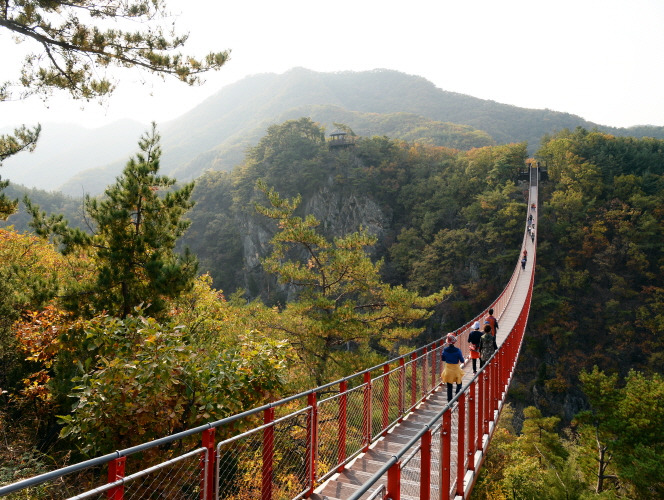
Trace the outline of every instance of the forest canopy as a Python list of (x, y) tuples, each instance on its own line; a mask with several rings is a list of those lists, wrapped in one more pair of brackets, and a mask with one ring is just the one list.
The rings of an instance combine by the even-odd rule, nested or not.
[[(613, 136), (577, 128), (544, 137), (535, 159), (528, 159), (526, 144), (488, 146), (464, 151), (379, 137), (354, 137), (350, 147), (330, 147), (324, 129), (307, 117), (274, 125), (232, 172), (208, 172), (182, 194), (179, 214), (187, 218), (169, 241), (179, 240), (175, 252), (188, 245), (199, 261), (201, 275), (162, 300), (158, 309), (133, 301), (128, 314), (99, 305), (82, 312), (64, 298), (79, 282), (91, 282), (109, 264), (93, 252), (63, 252), (47, 241), (9, 229), (2, 230), (0, 354), (1, 419), (17, 429), (12, 453), (26, 453), (42, 465), (45, 452), (58, 457), (74, 447), (80, 455), (104, 452), (227, 415), (370, 366), (460, 326), (497, 296), (513, 271), (524, 230), (527, 186), (518, 179), (527, 159), (546, 165), (549, 180), (541, 185), (536, 284), (524, 347), (508, 397), (514, 413), (505, 414), (493, 448), (498, 454), (485, 463), (487, 478), (476, 490), (482, 498), (508, 498), (515, 485), (537, 497), (553, 498), (573, 492), (576, 498), (646, 498), (661, 491), (661, 468), (653, 457), (661, 441), (645, 414), (660, 415), (664, 342), (662, 337), (664, 173), (664, 141)], [(407, 304), (413, 309), (401, 309), (403, 323), (380, 325), (380, 337), (359, 326), (368, 318), (346, 313), (369, 297), (376, 308)], [(332, 289), (324, 277), (352, 267), (355, 282), (337, 281)], [(648, 485), (634, 469), (634, 444), (650, 473)], [(105, 418), (129, 393), (133, 404), (116, 418)], [(593, 459), (602, 449), (613, 457), (598, 469)], [(328, 293), (332, 290), (349, 299), (336, 309)], [(163, 356), (164, 366), (142, 363), (158, 352)], [(139, 292), (152, 288), (147, 275), (140, 275)], [(167, 185), (154, 202), (182, 187)], [(32, 435), (25, 426), (26, 417), (40, 426)], [(644, 406), (635, 393), (653, 395)], [(143, 416), (134, 423), (129, 416), (136, 412)]]

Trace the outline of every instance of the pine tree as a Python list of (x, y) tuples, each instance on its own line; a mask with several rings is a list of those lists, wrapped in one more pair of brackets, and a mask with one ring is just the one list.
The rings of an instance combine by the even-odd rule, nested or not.
[(54, 236), (63, 253), (83, 250), (96, 258), (96, 279), (92, 285), (88, 284), (65, 297), (71, 308), (88, 308), (89, 312), (105, 310), (124, 319), (139, 304), (149, 305), (148, 313), (155, 315), (164, 308), (164, 298), (173, 297), (190, 288), (197, 271), (197, 262), (187, 251), (182, 257), (173, 252), (176, 242), (190, 224), (181, 217), (194, 204), (190, 200), (193, 182), (178, 189), (171, 189), (176, 180), (158, 174), (161, 152), (160, 139), (154, 123), (151, 131), (143, 136), (139, 142), (140, 152), (128, 162), (122, 174), (100, 199), (85, 197), (85, 212), (91, 224), (92, 234), (70, 227), (61, 214), (48, 217), (26, 199), (26, 205), (33, 218), (32, 225), (40, 236)]
[[(38, 137), (42, 127), (39, 125), (31, 129), (24, 126), (18, 128), (14, 130), (13, 134), (4, 134), (0, 135), (0, 167), (2, 166), (2, 162), (7, 158), (22, 151), (33, 151), (36, 146)], [(2, 181), (0, 176), (0, 220), (4, 220), (15, 212), (19, 201), (9, 199), (2, 191), (5, 188), (10, 184), (7, 180)], [(0, 95), (0, 101), (2, 100)]]
[(582, 372), (579, 377), (585, 394), (588, 398), (591, 409), (576, 416), (586, 457), (586, 463), (594, 465), (594, 470), (586, 466), (596, 478), (596, 493), (612, 488), (619, 488), (629, 491), (630, 498), (662, 498), (664, 494), (664, 465), (661, 458), (664, 441), (661, 424), (664, 419), (664, 377), (656, 373), (648, 376), (630, 369), (623, 386), (617, 375), (604, 373), (595, 366), (591, 372)]
[[(72, 2), (58, 0), (46, 1), (27, 0), (19, 2), (0, 2), (0, 34), (7, 33), (6, 43), (24, 43), (29, 47), (19, 76), (12, 81), (0, 81), (0, 102), (24, 98), (36, 94), (47, 100), (54, 91), (65, 90), (72, 98), (86, 101), (103, 99), (114, 92), (117, 82), (105, 71), (109, 68), (137, 68), (163, 76), (170, 75), (189, 85), (201, 84), (203, 73), (221, 68), (229, 58), (230, 51), (210, 52), (203, 58), (196, 58), (176, 52), (187, 43), (188, 34), (177, 35), (164, 0), (80, 0)], [(30, 151), (35, 148), (40, 134), (40, 124), (29, 128), (23, 125), (14, 130), (13, 134), (0, 135), (0, 162), (22, 151)], [(0, 220), (15, 212), (17, 203), (1, 193), (6, 184), (4, 180), (0, 185)], [(131, 21), (132, 31), (110, 27), (109, 22)]]
[(263, 262), (267, 270), (278, 275), (280, 283), (292, 287), (295, 299), (287, 304), (275, 322), (267, 326), (286, 336), (310, 370), (313, 381), (320, 386), (329, 375), (337, 375), (343, 368), (351, 344), (365, 349), (374, 348), (380, 343), (383, 350), (392, 350), (399, 340), (412, 338), (423, 330), (413, 325), (431, 316), (431, 309), (451, 293), (450, 287), (428, 296), (421, 296), (400, 286), (392, 286), (381, 281), (380, 270), (382, 262), (372, 262), (367, 248), (375, 244), (376, 238), (362, 229), (329, 241), (315, 230), (319, 223), (312, 214), (302, 218), (294, 215), (301, 198), (284, 199), (260, 181), (257, 186), (269, 199), (270, 207), (255, 206), (260, 213), (276, 221), (280, 230), (272, 239), (273, 251)]

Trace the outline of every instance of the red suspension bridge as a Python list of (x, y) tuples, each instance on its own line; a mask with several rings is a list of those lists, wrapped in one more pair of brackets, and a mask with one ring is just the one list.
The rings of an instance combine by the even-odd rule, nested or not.
[[(1, 487), (0, 494), (15, 498), (126, 499), (150, 498), (185, 499), (258, 499), (265, 500), (311, 498), (316, 500), (355, 499), (468, 499), (486, 454), (516, 366), (529, 313), (535, 270), (536, 238), (525, 231), (521, 249), (529, 252), (525, 270), (518, 261), (512, 276), (504, 291), (488, 308), (456, 331), (458, 345), (467, 359), (469, 352), (467, 337), (471, 323), (484, 321), (491, 307), (498, 320), (497, 352), (475, 375), (467, 361), (462, 390), (448, 403), (443, 389), (441, 352), (445, 337), (411, 353), (343, 379), (219, 421)], [(539, 169), (531, 168), (530, 173), (528, 214), (537, 219)]]

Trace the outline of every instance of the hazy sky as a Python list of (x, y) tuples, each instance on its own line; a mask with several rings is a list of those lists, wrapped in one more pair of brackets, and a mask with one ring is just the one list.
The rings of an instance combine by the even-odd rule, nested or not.
[[(296, 66), (324, 72), (386, 68), (424, 77), (442, 89), (528, 108), (544, 108), (572, 113), (599, 124), (625, 126), (643, 124), (664, 125), (664, 0), (503, 0), (415, 0), (405, 1), (235, 0), (167, 0), (170, 10), (180, 14), (176, 20), (178, 30), (191, 32), (187, 52), (200, 56), (211, 50), (232, 49), (231, 59), (221, 71), (209, 75), (204, 86), (191, 88), (172, 80), (165, 81), (138, 70), (121, 72), (117, 93), (104, 105), (77, 102), (62, 96), (48, 100), (49, 109), (38, 99), (22, 102), (0, 103), (0, 127), (51, 121), (66, 121), (95, 126), (126, 117), (147, 123), (154, 120), (160, 123), (175, 118), (222, 88), (249, 75), (268, 72), (282, 73)], [(28, 43), (16, 45), (7, 31), (0, 28), (0, 82), (15, 76), (19, 67), (19, 51), (29, 49)]]

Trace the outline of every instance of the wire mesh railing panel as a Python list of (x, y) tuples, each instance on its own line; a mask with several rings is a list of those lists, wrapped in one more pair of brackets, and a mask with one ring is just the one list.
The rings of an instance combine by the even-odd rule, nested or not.
[[(481, 416), (479, 412), (480, 405), (479, 404), (479, 384), (477, 378), (474, 383), (475, 385), (475, 395), (469, 403), (472, 407), (474, 411), (473, 412), (472, 424), (474, 429), (473, 438), (475, 442), (473, 445), (473, 449), (475, 449), (478, 438), (482, 433), (481, 428)], [(474, 456), (472, 459), (474, 460)]]
[(444, 367), (441, 357), (442, 351), (444, 347), (440, 346), (433, 351), (433, 355), (436, 363), (435, 372), (435, 386), (439, 385), (442, 381), (442, 374)]
[(359, 453), (363, 448), (365, 444), (364, 423), (366, 417), (364, 407), (364, 392), (367, 386), (363, 384), (348, 391), (347, 394), (347, 421), (346, 444), (346, 456), (349, 457)]
[(409, 412), (415, 405), (418, 398), (417, 398), (416, 386), (417, 373), (413, 374), (413, 373), (417, 366), (416, 361), (410, 360), (404, 364), (403, 374), (404, 372), (404, 403), (405, 413)]
[(371, 408), (370, 429), (372, 441), (382, 434), (382, 427), (383, 421), (382, 417), (383, 413), (387, 408), (387, 401), (384, 400), (384, 393), (383, 388), (384, 380), (388, 380), (384, 374), (372, 379), (371, 404)]
[[(189, 453), (127, 476), (123, 480), (123, 499), (127, 500), (140, 499), (170, 499), (175, 500), (196, 499), (200, 498), (203, 486), (204, 468), (208, 466), (205, 461), (206, 449), (200, 448)], [(99, 498), (107, 498), (106, 494)]]
[(439, 493), (440, 489), (442, 469), (441, 454), (442, 443), (441, 439), (442, 435), (442, 429), (440, 425), (438, 425), (432, 429), (431, 450), (431, 487), (430, 498), (438, 498), (440, 497)]
[(425, 392), (431, 392), (434, 388), (436, 384), (435, 377), (435, 371), (438, 364), (435, 354), (436, 354), (435, 350), (430, 350), (432, 351), (427, 352), (426, 369), (426, 385)]
[(308, 435), (311, 430), (311, 406), (303, 409), (218, 444), (216, 476), (217, 497), (221, 499), (240, 500), (259, 498), (294, 498), (302, 494), (308, 488), (311, 472), (309, 468), (311, 451), (308, 447)]
[(274, 443), (272, 469), (273, 493), (272, 498), (294, 498), (308, 489), (308, 480), (312, 474), (308, 469), (310, 449), (308, 433), (311, 411), (303, 411), (275, 421), (274, 426)]
[(407, 411), (412, 409), (419, 404), (423, 396), (423, 375), (424, 367), (426, 364), (426, 356), (420, 356), (406, 364), (406, 380), (405, 384), (407, 388), (407, 394), (406, 405)]
[(36, 499), (50, 499), (57, 500), (69, 498), (83, 492), (91, 490), (106, 483), (107, 481), (107, 471), (105, 466), (92, 467), (34, 486), (29, 487), (3, 496), (3, 499), (13, 500)]
[(396, 374), (386, 373), (377, 377), (372, 380), (371, 405), (371, 434), (372, 440), (380, 436), (384, 430), (390, 425), (389, 415), (389, 406), (390, 400), (389, 396), (390, 384), (390, 379), (397, 376)]
[(346, 457), (347, 420), (348, 416), (347, 401), (347, 393), (342, 393), (318, 402), (318, 445), (317, 478), (322, 478), (335, 469)]
[(423, 399), (428, 389), (429, 384), (428, 369), (427, 371), (428, 363), (428, 357), (425, 353), (417, 358), (417, 399), (419, 400)]
[(259, 428), (252, 432), (246, 433), (239, 437), (220, 442), (217, 446), (217, 461), (215, 475), (217, 497), (221, 499), (240, 500), (261, 497), (263, 466), (263, 441), (264, 433)]
[(405, 496), (415, 498), (419, 498), (420, 494), (421, 470), (421, 455), (422, 457), (421, 447), (418, 446), (402, 461), (400, 478), (401, 482), (400, 487), (401, 497)]
[(468, 452), (470, 444), (470, 403), (471, 405), (470, 396), (470, 391), (466, 388), (466, 396), (464, 408), (464, 428), (462, 434), (463, 441), (464, 445), (463, 466), (465, 472), (469, 469), (469, 454)]
[(214, 466), (206, 461), (207, 449), (199, 448), (164, 461), (149, 467), (145, 466), (145, 461), (134, 457), (133, 461), (139, 468), (135, 473), (124, 475), (122, 478), (70, 498), (70, 500), (121, 498), (130, 500), (139, 499), (168, 499), (177, 500), (198, 499), (206, 485), (208, 467)]
[(401, 378), (401, 370), (398, 368), (390, 372), (388, 396), (388, 419), (391, 424), (400, 418), (403, 406), (403, 392)]
[(450, 462), (450, 495), (452, 495), (456, 490), (458, 466), (458, 456), (456, 452), (458, 448), (459, 426), (459, 406), (455, 404), (451, 411), (451, 430), (450, 437), (451, 443), (450, 448), (452, 451), (449, 458)]

